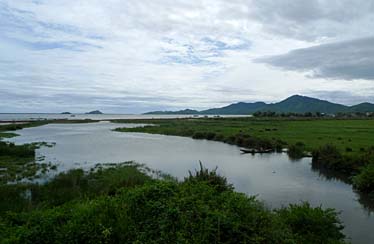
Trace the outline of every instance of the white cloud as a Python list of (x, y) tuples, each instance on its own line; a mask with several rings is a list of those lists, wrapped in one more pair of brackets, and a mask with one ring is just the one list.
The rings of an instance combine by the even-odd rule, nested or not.
[[(306, 91), (312, 86), (333, 88), (335, 83), (328, 80), (306, 78), (302, 73), (278, 70), (253, 62), (254, 59), (268, 55), (278, 55), (301, 48), (373, 34), (373, 1), (363, 1), (353, 4), (349, 1), (307, 1), (279, 1), (211, 0), (197, 1), (165, 0), (146, 0), (142, 1), (128, 0), (89, 1), (67, 0), (30, 1), (22, 0), (3, 0), (0, 4), (0, 91), (0, 102), (7, 105), (7, 111), (61, 111), (69, 108), (84, 111), (93, 106), (112, 112), (141, 112), (154, 109), (179, 108), (204, 108), (237, 101), (253, 101), (258, 100), (275, 101), (289, 95)], [(353, 88), (347, 85), (336, 88), (343, 91)]]

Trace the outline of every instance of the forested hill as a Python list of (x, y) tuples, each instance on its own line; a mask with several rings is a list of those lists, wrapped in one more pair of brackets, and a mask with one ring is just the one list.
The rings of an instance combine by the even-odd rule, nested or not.
[(331, 114), (335, 114), (341, 112), (374, 112), (374, 104), (368, 103), (363, 103), (352, 106), (348, 106), (306, 96), (294, 95), (284, 100), (277, 103), (272, 103), (268, 104), (263, 102), (256, 102), (252, 103), (240, 102), (228, 105), (228, 106), (218, 108), (214, 108), (200, 111), (188, 109), (176, 111), (154, 111), (145, 114), (207, 114), (236, 115), (252, 114), (258, 111), (271, 111), (281, 113), (298, 113), (317, 112)]

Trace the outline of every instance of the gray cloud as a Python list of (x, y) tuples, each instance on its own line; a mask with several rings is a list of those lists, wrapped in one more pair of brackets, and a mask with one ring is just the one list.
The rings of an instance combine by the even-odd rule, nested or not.
[(257, 62), (267, 63), (273, 66), (282, 68), (288, 70), (307, 72), (311, 72), (310, 76), (314, 78), (327, 78), (348, 80), (357, 79), (361, 79), (374, 80), (374, 37), (369, 37), (367, 38), (357, 39), (350, 41), (341, 42), (316, 46), (308, 48), (294, 50), (282, 55), (273, 56), (257, 59)]
[(347, 91), (334, 91), (314, 90), (308, 90), (304, 92), (305, 95), (318, 98), (329, 101), (342, 104), (352, 106), (350, 105), (355, 105), (364, 102), (369, 102), (373, 103), (374, 101), (374, 93), (370, 95), (362, 95), (355, 93)]
[(268, 31), (272, 33), (296, 39), (313, 41), (325, 38), (335, 38), (341, 36), (347, 36), (349, 37), (367, 35), (373, 32), (366, 24), (372, 25), (374, 14), (374, 1), (370, 0), (357, 0), (353, 2), (350, 0), (341, 0), (337, 1), (325, 0), (283, 0), (279, 1), (267, 0), (255, 0), (251, 9), (251, 17), (262, 23), (264, 30)]

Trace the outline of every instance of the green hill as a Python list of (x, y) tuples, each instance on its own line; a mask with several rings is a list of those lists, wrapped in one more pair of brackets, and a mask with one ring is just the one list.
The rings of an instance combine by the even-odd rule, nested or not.
[(318, 112), (331, 114), (348, 111), (349, 109), (348, 107), (340, 104), (332, 103), (327, 101), (309, 97), (297, 95), (294, 95), (278, 103), (273, 104), (269, 104), (264, 110), (278, 112), (291, 112), (295, 113)]
[(263, 102), (256, 102), (252, 103), (240, 102), (219, 108), (214, 108), (200, 111), (188, 109), (177, 111), (158, 111), (146, 113), (147, 114), (207, 114), (236, 115), (244, 115), (251, 114), (258, 111), (271, 111), (281, 113), (298, 113), (317, 112), (329, 114), (335, 114), (341, 112), (374, 112), (374, 104), (368, 103), (363, 103), (352, 106), (348, 106), (310, 97), (298, 95), (294, 95), (277, 103), (268, 104)]
[(368, 103), (360, 103), (362, 104), (355, 105), (350, 107), (350, 110), (353, 112), (374, 112), (374, 104)]

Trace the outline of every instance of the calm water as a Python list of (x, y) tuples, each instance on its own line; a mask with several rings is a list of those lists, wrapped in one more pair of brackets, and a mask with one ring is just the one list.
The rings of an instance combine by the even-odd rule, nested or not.
[[(131, 114), (72, 114), (74, 115), (66, 114), (55, 114), (43, 113), (39, 114), (35, 113), (0, 113), (0, 121), (16, 121), (36, 120), (55, 119), (68, 119), (81, 120), (85, 119), (98, 120), (126, 119), (143, 119), (162, 118), (166, 119), (169, 118), (184, 118), (195, 117), (192, 115), (141, 115)], [(251, 115), (219, 115), (222, 117), (248, 117)], [(213, 117), (215, 115), (206, 115), (209, 117)], [(198, 115), (198, 117), (204, 117), (204, 115)]]
[(130, 124), (125, 125), (105, 122), (86, 124), (51, 124), (39, 127), (27, 128), (16, 132), (22, 135), (8, 140), (18, 143), (42, 141), (58, 143), (54, 147), (37, 149), (37, 154), (45, 156), (45, 161), (59, 163), (59, 170), (65, 170), (78, 167), (89, 168), (97, 163), (114, 162), (120, 162), (132, 160), (143, 163), (152, 168), (160, 170), (180, 178), (187, 176), (188, 171), (199, 167), (198, 163), (200, 159), (206, 167), (213, 168), (218, 165), (218, 171), (226, 176), (238, 191), (252, 195), (256, 195), (270, 207), (278, 207), (291, 203), (298, 203), (302, 201), (308, 201), (315, 206), (331, 207), (341, 211), (341, 218), (346, 226), (345, 233), (350, 236), (353, 243), (374, 243), (374, 211), (368, 207), (372, 204), (352, 191), (352, 187), (338, 180), (329, 180), (324, 176), (315, 171), (311, 170), (311, 159), (304, 159), (296, 162), (290, 161), (286, 154), (271, 154), (257, 155), (241, 154), (238, 147), (217, 142), (170, 136), (144, 134), (140, 133), (124, 133), (111, 131), (114, 127), (135, 126)]

